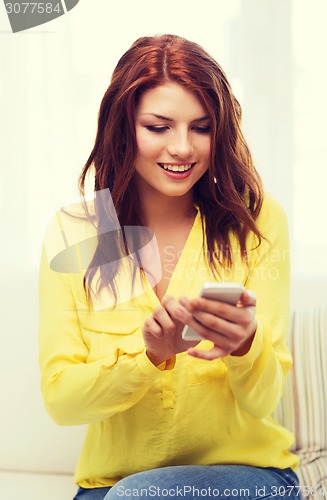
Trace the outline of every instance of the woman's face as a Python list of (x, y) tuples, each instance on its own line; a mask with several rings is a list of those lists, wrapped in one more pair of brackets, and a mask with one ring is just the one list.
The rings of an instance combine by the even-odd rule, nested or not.
[(194, 94), (176, 83), (169, 82), (165, 84), (148, 90), (143, 94), (136, 112), (135, 119), (137, 148), (135, 181), (140, 196), (152, 191), (168, 196), (182, 196), (190, 192), (195, 184), (207, 170), (209, 166), (211, 140), (210, 129), (210, 121), (208, 113), (199, 100)]

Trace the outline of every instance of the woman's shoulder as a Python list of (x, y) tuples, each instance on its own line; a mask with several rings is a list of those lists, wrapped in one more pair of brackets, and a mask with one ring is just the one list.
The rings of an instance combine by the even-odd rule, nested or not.
[(286, 212), (284, 208), (280, 202), (269, 192), (264, 193), (263, 201), (257, 222), (260, 223), (266, 223), (273, 222), (275, 225), (278, 221), (283, 222), (287, 219)]
[(283, 242), (284, 245), (288, 245), (289, 237), (289, 231), (287, 215), (285, 210), (281, 203), (270, 193), (265, 192), (261, 209), (258, 217), (256, 221), (257, 226), (260, 232), (265, 238), (261, 243), (260, 248), (263, 249), (273, 244), (278, 241)]
[(74, 273), (80, 270), (78, 261), (87, 257), (88, 261), (94, 253), (97, 235), (96, 227), (92, 221), (92, 215), (94, 215), (94, 208), (92, 204), (85, 205), (83, 202), (73, 202), (60, 207), (50, 213), (46, 221), (44, 231), (43, 244), (48, 263), (53, 270), (66, 273), (72, 272)]

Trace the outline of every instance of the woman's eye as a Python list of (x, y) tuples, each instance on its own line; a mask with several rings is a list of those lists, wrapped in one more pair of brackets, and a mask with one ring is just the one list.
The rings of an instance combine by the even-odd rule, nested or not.
[(165, 126), (146, 126), (146, 129), (152, 132), (158, 133), (162, 133), (166, 131), (169, 128)]
[(210, 132), (210, 126), (208, 125), (209, 126), (201, 127), (194, 127), (193, 130), (194, 130), (198, 133), (205, 134)]
[[(169, 127), (167, 126), (160, 126), (148, 125), (150, 126), (145, 126), (146, 129), (152, 132), (157, 133), (163, 133), (169, 129)], [(196, 126), (192, 127), (192, 131), (193, 129), (196, 133), (205, 134), (209, 133), (211, 128), (209, 124), (208, 126)]]

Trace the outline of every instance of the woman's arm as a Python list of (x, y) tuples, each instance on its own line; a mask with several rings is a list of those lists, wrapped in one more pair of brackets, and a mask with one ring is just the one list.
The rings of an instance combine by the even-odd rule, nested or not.
[(271, 414), (279, 402), (283, 390), (285, 377), (291, 367), (292, 361), (286, 342), (289, 329), (290, 309), (290, 255), (288, 225), (284, 211), (277, 202), (268, 196), (264, 203), (258, 222), (260, 229), (268, 240), (263, 240), (259, 248), (253, 252), (250, 261), (250, 273), (245, 287), (254, 292), (257, 298), (256, 314), (257, 320), (257, 328), (251, 348), (244, 356), (238, 357), (231, 355), (224, 358), (228, 371), (231, 388), (239, 404), (252, 415), (259, 418)]
[[(41, 387), (46, 409), (53, 419), (60, 425), (72, 425), (90, 423), (104, 419), (118, 412), (126, 410), (138, 402), (146, 393), (165, 366), (155, 367), (147, 357), (140, 331), (129, 335), (119, 334), (117, 342), (110, 347), (110, 323), (105, 333), (91, 331), (95, 344), (104, 334), (106, 342), (103, 352), (98, 352), (103, 347), (96, 347), (96, 355), (90, 355), (90, 346), (80, 323), (76, 302), (73, 292), (77, 280), (81, 278), (77, 275), (58, 273), (49, 268), (45, 253), (43, 253), (40, 270), (39, 285), (40, 318), (39, 325), (39, 356), (41, 371)], [(91, 313), (101, 317), (102, 311)], [(83, 288), (81, 284), (79, 288), (83, 293)]]
[[(277, 405), (282, 393), (285, 376), (291, 366), (291, 358), (285, 343), (289, 326), (289, 310), (290, 274), (288, 225), (284, 212), (280, 205), (268, 195), (264, 202), (258, 221), (259, 228), (265, 237), (258, 248), (249, 251), (249, 273), (245, 285), (251, 294), (243, 294), (239, 307), (198, 298), (189, 300), (184, 298), (180, 301), (201, 324), (193, 326), (205, 338), (214, 342), (212, 351), (202, 351), (198, 349), (190, 349), (188, 354), (205, 359), (222, 358), (228, 369), (229, 382), (234, 395), (240, 405), (250, 414), (259, 418), (270, 414)], [(250, 247), (255, 247), (254, 241)]]

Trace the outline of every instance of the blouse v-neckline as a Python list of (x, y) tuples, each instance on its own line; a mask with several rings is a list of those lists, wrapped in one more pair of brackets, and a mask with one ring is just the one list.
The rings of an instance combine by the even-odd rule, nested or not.
[[(192, 265), (192, 261), (194, 258), (196, 252), (197, 257), (202, 250), (203, 244), (203, 238), (199, 238), (199, 227), (202, 233), (202, 224), (200, 210), (196, 205), (197, 212), (189, 233), (171, 276), (165, 295), (180, 296), (181, 283), (186, 277), (188, 267), (187, 264)], [(154, 306), (160, 304), (160, 300), (151, 285), (147, 282), (148, 293)], [(193, 256), (191, 261), (186, 255)]]

